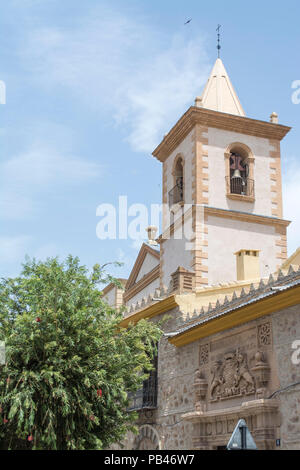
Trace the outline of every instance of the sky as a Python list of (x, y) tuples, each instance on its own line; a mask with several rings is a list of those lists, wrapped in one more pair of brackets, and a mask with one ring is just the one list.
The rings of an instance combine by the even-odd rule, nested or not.
[[(216, 59), (216, 26), (222, 24), (222, 59), (248, 117), (268, 121), (272, 111), (278, 112), (280, 123), (294, 127), (282, 144), (282, 162), (285, 218), (293, 221), (288, 233), (289, 255), (299, 246), (300, 216), (299, 206), (300, 194), (300, 104), (292, 103), (293, 83), (300, 80), (299, 54), (300, 34), (299, 23), (300, 1), (287, 0), (283, 3), (267, 0), (263, 1), (218, 0), (207, 2), (196, 0), (84, 0), (0, 0), (0, 81), (6, 85), (6, 104), (0, 104), (0, 276), (17, 276), (26, 255), (40, 259), (58, 255), (63, 258), (70, 254), (79, 256), (81, 262), (89, 266), (117, 261), (124, 263), (122, 267), (111, 267), (111, 272), (118, 277), (127, 277), (137, 256), (141, 240), (100, 240), (96, 235), (97, 207), (104, 203), (118, 205), (119, 196), (128, 196), (128, 205), (138, 203), (147, 205), (161, 202), (161, 164), (150, 155), (163, 137), (200, 94)], [(183, 25), (191, 17), (191, 23)]]

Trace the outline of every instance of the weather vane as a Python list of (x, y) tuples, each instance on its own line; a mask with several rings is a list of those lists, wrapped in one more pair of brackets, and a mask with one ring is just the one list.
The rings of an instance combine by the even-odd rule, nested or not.
[(220, 41), (220, 33), (221, 25), (219, 24), (216, 30), (218, 33), (218, 42), (217, 46), (218, 54), (218, 58), (220, 58), (220, 52), (221, 48)]

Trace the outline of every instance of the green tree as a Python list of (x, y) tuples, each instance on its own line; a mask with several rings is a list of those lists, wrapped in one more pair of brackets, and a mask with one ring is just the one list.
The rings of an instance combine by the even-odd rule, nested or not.
[(6, 365), (0, 368), (0, 448), (5, 449), (101, 449), (121, 440), (128, 430), (133, 430), (136, 416), (128, 411), (128, 392), (136, 392), (141, 386), (151, 368), (151, 361), (155, 353), (155, 347), (162, 333), (159, 327), (151, 322), (143, 321), (126, 329), (120, 329), (119, 325), (123, 314), (109, 307), (102, 297), (99, 284), (108, 278), (98, 264), (90, 274), (86, 267), (80, 265), (79, 260), (70, 256), (62, 263), (56, 258), (44, 262), (26, 261), (20, 277), (0, 281), (0, 340), (6, 340)]

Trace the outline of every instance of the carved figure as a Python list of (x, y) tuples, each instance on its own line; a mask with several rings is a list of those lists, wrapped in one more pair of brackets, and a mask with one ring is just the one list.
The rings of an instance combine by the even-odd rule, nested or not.
[(219, 394), (221, 387), (221, 386), (224, 382), (223, 375), (223, 367), (221, 362), (219, 361), (218, 361), (214, 363), (212, 370), (213, 377), (211, 387), (211, 397), (213, 398), (214, 393), (216, 390), (218, 395)]
[(247, 391), (250, 391), (255, 390), (255, 383), (253, 378), (249, 372), (246, 359), (244, 355), (238, 352), (237, 356), (238, 370), (237, 384), (238, 386), (241, 379), (244, 379), (246, 383), (246, 387)]

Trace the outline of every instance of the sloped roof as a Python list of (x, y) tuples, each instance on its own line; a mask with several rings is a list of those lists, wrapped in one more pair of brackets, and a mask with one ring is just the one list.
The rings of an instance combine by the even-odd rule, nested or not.
[(203, 107), (209, 109), (220, 112), (241, 116), (245, 117), (245, 113), (240, 102), (236, 92), (233, 86), (222, 61), (220, 58), (217, 59), (202, 95), (202, 103)]
[(281, 268), (283, 269), (288, 268), (292, 265), (295, 265), (300, 266), (300, 246), (283, 264)]
[[(298, 292), (300, 287), (300, 269), (295, 270), (291, 265), (287, 276), (280, 270), (277, 276), (271, 275), (267, 283), (262, 280), (257, 288), (252, 285), (248, 293), (243, 289), (239, 295), (233, 293), (231, 300), (226, 297), (223, 303), (218, 302), (214, 306), (210, 304), (206, 309), (203, 308), (198, 317), (194, 321), (190, 321), (178, 328), (178, 330), (170, 340), (174, 344), (179, 345), (179, 338), (197, 329), (203, 328), (210, 323), (219, 319), (228, 317), (236, 311), (239, 311), (240, 318), (239, 319), (240, 324), (251, 320), (247, 317), (243, 318), (242, 311), (253, 304), (257, 304), (264, 301), (265, 299), (277, 296), (293, 289), (297, 289), (300, 303), (300, 297)], [(273, 311), (281, 310), (281, 305), (278, 301)], [(258, 306), (256, 311), (260, 311)]]
[[(116, 284), (113, 282), (112, 282), (106, 286), (105, 287), (102, 291), (103, 296), (107, 295), (107, 294), (111, 289), (116, 288)], [(117, 282), (118, 280), (124, 288), (125, 287), (127, 282), (127, 279), (121, 278), (117, 278)]]

